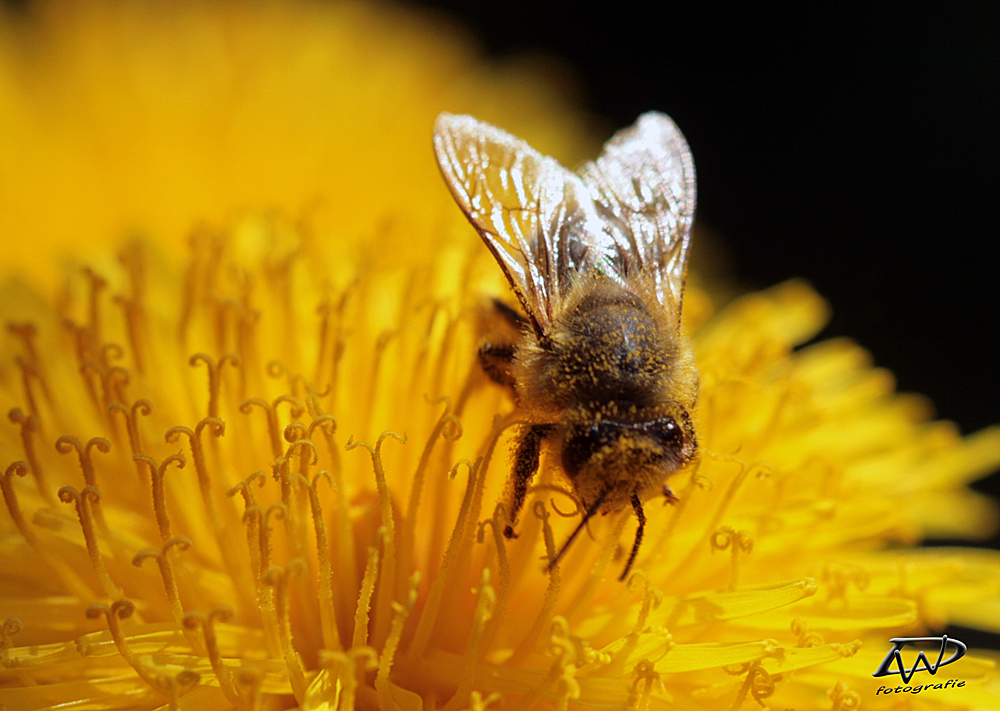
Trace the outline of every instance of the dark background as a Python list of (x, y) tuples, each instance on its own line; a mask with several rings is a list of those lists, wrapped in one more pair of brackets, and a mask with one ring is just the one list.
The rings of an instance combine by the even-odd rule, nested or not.
[[(887, 2), (823, 8), (814, 3), (743, 7), (705, 3), (647, 3), (644, 10), (627, 3), (602, 3), (600, 8), (542, 6), (527, 0), (512, 0), (499, 5), (456, 0), (421, 2), (457, 20), (479, 39), (487, 58), (500, 62), (529, 53), (556, 57), (574, 78), (582, 105), (606, 123), (604, 134), (630, 124), (644, 111), (655, 109), (671, 114), (690, 142), (698, 170), (699, 205), (696, 224), (719, 235), (728, 253), (732, 276), (747, 288), (762, 288), (796, 275), (807, 278), (833, 305), (833, 319), (821, 337), (851, 336), (871, 350), (877, 363), (895, 372), (900, 390), (928, 394), (941, 418), (954, 420), (966, 434), (1000, 421), (1000, 379), (997, 375), (1000, 206), (1000, 4), (949, 3), (947, 7)], [(970, 645), (1000, 647), (1000, 636), (955, 629), (950, 632)], [(976, 484), (978, 489), (1000, 495), (1000, 476)], [(986, 544), (1000, 548), (1000, 537)]]

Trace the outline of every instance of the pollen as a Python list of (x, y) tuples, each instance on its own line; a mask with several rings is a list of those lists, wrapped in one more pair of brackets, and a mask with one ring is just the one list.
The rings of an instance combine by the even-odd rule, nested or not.
[[(1000, 559), (994, 552), (918, 547), (924, 536), (971, 537), (990, 533), (996, 506), (966, 486), (1000, 464), (1000, 431), (994, 428), (962, 438), (951, 424), (930, 421), (923, 401), (894, 393), (892, 378), (851, 341), (835, 340), (803, 347), (823, 326), (828, 306), (802, 282), (792, 281), (715, 308), (709, 289), (689, 284), (684, 311), (702, 379), (695, 419), (701, 455), (671, 479), (665, 506), (649, 501), (644, 543), (625, 582), (616, 580), (636, 531), (630, 510), (593, 517), (557, 565), (549, 565), (585, 511), (551, 451), (544, 453), (514, 539), (505, 538), (508, 453), (520, 424), (509, 396), (485, 377), (477, 358), (480, 299), (506, 294), (490, 256), (451, 205), (428, 148), (433, 117), (440, 109), (460, 107), (548, 139), (547, 152), (584, 155), (581, 118), (538, 77), (479, 66), (460, 38), (399, 11), (310, 3), (209, 6), (181, 3), (145, 8), (87, 1), (73, 11), (48, 5), (31, 39), (5, 20), (3, 38), (37, 42), (35, 75), (46, 91), (18, 93), (25, 70), (13, 52), (0, 57), (0, 126), (16, 145), (62, 147), (44, 152), (65, 171), (91, 170), (70, 189), (54, 183), (43, 190), (29, 165), (0, 163), (0, 180), (18, 195), (16, 211), (0, 198), (0, 228), (38, 249), (3, 255), (0, 403), (9, 416), (0, 436), (0, 704), (5, 708), (403, 710), (859, 708), (941, 707), (1000, 709), (991, 656), (971, 650), (960, 662), (965, 685), (949, 695), (877, 695), (876, 671), (894, 634), (934, 633), (948, 623), (995, 630), (1000, 616)], [(44, 138), (26, 117), (83, 94), (89, 111), (60, 112)], [(109, 161), (97, 164), (77, 122), (100, 127)], [(183, 36), (197, 60), (190, 66), (168, 51)], [(118, 238), (125, 219), (140, 225), (142, 236)], [(151, 102), (141, 119), (124, 109), (139, 100)], [(233, 172), (215, 194), (219, 165)]]

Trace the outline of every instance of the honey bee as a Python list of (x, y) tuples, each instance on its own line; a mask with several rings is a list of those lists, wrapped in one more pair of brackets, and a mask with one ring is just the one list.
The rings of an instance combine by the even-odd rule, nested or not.
[(498, 319), (506, 324), (512, 338), (482, 342), (478, 361), (491, 379), (511, 389), (523, 425), (515, 449), (507, 488), (509, 524), (503, 533), (511, 539), (532, 478), (539, 467), (543, 442), (551, 447), (582, 505), (583, 519), (548, 566), (551, 570), (592, 516), (632, 507), (639, 525), (621, 580), (634, 564), (646, 524), (643, 502), (659, 494), (676, 501), (666, 481), (697, 454), (697, 439), (690, 414), (697, 398), (698, 377), (690, 344), (681, 332), (681, 312), (696, 192), (693, 160), (684, 137), (669, 116), (651, 111), (607, 141), (599, 158), (574, 173), (507, 132), (468, 116), (441, 114), (436, 121), (433, 141), (439, 168), (456, 201), (496, 259), (523, 310), (523, 314), (496, 299), (493, 303)]

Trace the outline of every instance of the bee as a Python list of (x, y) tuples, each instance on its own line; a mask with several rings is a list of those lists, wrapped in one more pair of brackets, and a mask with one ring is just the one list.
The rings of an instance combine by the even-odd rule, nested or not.
[(646, 521), (642, 503), (659, 494), (676, 501), (666, 481), (697, 455), (697, 438), (690, 414), (697, 399), (698, 378), (691, 347), (681, 330), (681, 312), (696, 193), (693, 158), (682, 134), (669, 116), (651, 111), (609, 139), (598, 158), (574, 173), (503, 130), (468, 116), (440, 114), (432, 138), (439, 168), (453, 196), (501, 267), (524, 314), (496, 299), (492, 305), (512, 337), (483, 341), (477, 354), (484, 371), (494, 381), (511, 389), (523, 426), (515, 446), (507, 489), (509, 522), (503, 533), (511, 539), (532, 479), (538, 469), (543, 445), (551, 447), (582, 506), (583, 519), (548, 565), (551, 570), (592, 516), (632, 507), (638, 523), (633, 545), (620, 581), (628, 574), (639, 550)]

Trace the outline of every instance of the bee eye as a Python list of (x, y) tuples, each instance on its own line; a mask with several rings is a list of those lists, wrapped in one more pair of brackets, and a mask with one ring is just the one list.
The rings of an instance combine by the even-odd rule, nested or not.
[(619, 427), (615, 423), (605, 422), (598, 422), (590, 425), (577, 425), (569, 428), (565, 442), (562, 455), (564, 469), (570, 477), (574, 477), (586, 464), (596, 452), (610, 444), (617, 439)]
[(678, 448), (682, 445), (682, 441), (683, 437), (681, 429), (672, 417), (664, 417), (647, 424), (643, 429), (657, 441), (666, 447), (673, 449)]

